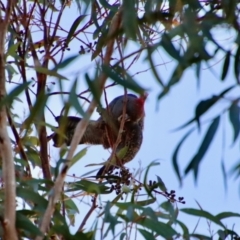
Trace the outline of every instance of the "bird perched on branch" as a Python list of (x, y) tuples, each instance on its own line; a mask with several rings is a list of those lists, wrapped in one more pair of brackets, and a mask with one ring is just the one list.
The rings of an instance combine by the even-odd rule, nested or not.
[[(105, 149), (110, 148), (116, 153), (108, 159), (103, 167), (98, 171), (97, 176), (98, 177), (110, 172), (117, 167), (120, 167), (124, 164), (132, 160), (141, 147), (143, 136), (144, 118), (145, 114), (144, 110), (144, 106), (146, 95), (143, 95), (139, 97), (133, 94), (129, 94), (116, 97), (106, 108), (97, 108), (100, 115), (99, 119), (95, 120), (90, 120), (85, 132), (79, 144), (85, 144), (102, 145)], [(69, 116), (65, 117), (61, 116), (55, 118), (59, 125), (58, 130), (47, 138), (53, 140), (55, 147), (60, 147), (64, 143), (69, 147), (76, 127), (81, 118)], [(119, 140), (117, 147), (116, 144), (116, 140)], [(122, 120), (123, 122), (123, 126), (121, 130)], [(118, 137), (120, 133), (120, 139)]]

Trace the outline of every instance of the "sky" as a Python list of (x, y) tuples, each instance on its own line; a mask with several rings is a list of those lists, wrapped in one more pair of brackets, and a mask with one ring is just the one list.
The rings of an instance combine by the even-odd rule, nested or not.
[[(160, 165), (150, 170), (151, 179), (155, 179), (156, 175), (160, 176), (169, 190), (176, 190), (176, 195), (185, 197), (186, 205), (178, 204), (178, 208), (199, 208), (197, 201), (203, 209), (213, 214), (217, 214), (224, 211), (239, 212), (239, 182), (229, 178), (226, 190), (224, 186), (221, 164), (222, 158), (228, 172), (239, 159), (239, 138), (233, 147), (232, 144), (233, 132), (226, 114), (222, 116), (219, 129), (208, 151), (200, 165), (200, 170), (197, 183), (190, 172), (185, 178), (181, 187), (173, 169), (172, 160), (173, 152), (181, 139), (190, 128), (179, 131), (171, 131), (191, 119), (194, 115), (195, 107), (200, 100), (209, 98), (215, 94), (219, 94), (222, 90), (235, 83), (235, 77), (230, 71), (224, 83), (220, 79), (223, 62), (218, 62), (223, 56), (217, 55), (210, 65), (214, 65), (209, 69), (202, 64), (200, 86), (198, 86), (194, 68), (187, 70), (184, 74), (180, 83), (173, 87), (165, 97), (158, 102), (155, 100), (160, 92), (160, 87), (156, 81), (143, 54), (137, 62), (131, 67), (130, 72), (141, 86), (145, 87), (148, 91), (149, 95), (146, 101), (145, 108), (146, 113), (144, 131), (144, 139), (140, 150), (134, 159), (125, 166), (135, 171), (139, 166), (146, 167), (154, 160), (158, 160)], [(94, 62), (91, 62), (91, 54), (86, 54), (79, 57), (71, 66), (60, 73), (72, 80), (77, 72), (79, 77), (79, 93), (87, 88), (83, 76), (87, 72), (91, 75), (94, 68)], [(91, 163), (99, 163), (107, 159), (110, 154), (108, 150), (104, 150), (101, 146), (90, 146), (87, 155), (69, 171), (69, 175), (73, 174), (80, 176), (94, 168), (85, 166)], [(200, 133), (196, 131), (185, 141), (179, 153), (179, 164), (182, 172), (197, 151), (207, 128), (210, 124), (204, 124)], [(176, 64), (161, 48), (154, 56), (155, 64), (160, 64), (157, 70), (166, 83)], [(226, 99), (221, 101), (203, 117), (203, 121), (211, 119), (221, 113), (229, 105), (229, 101)], [(72, 25), (74, 19), (77, 15), (77, 11), (73, 6), (66, 10), (62, 23), (66, 28)], [(199, 219), (180, 212), (179, 217), (192, 231), (196, 226)], [(57, 97), (51, 97), (48, 106), (52, 108), (55, 115), (59, 115), (63, 105), (61, 99)], [(219, 229), (214, 225), (209, 226), (205, 219), (201, 219), (196, 232), (208, 234), (210, 228), (214, 231)], [(221, 29), (215, 34), (219, 34), (219, 39), (227, 47), (232, 47), (229, 43), (233, 34)], [(114, 87), (107, 90), (108, 101), (124, 93), (120, 87)], [(230, 228), (240, 229), (240, 218), (233, 218), (223, 222)], [(58, 159), (58, 149), (54, 148), (50, 141), (51, 162), (53, 166)], [(70, 46), (71, 50), (64, 57), (75, 55), (79, 50), (79, 43), (74, 41)], [(85, 209), (80, 209), (80, 214), (76, 219), (76, 224), (72, 229), (73, 233), (77, 229), (85, 214)], [(56, 124), (52, 115), (46, 111), (46, 115), (49, 123)], [(69, 82), (64, 80), (64, 89), (69, 89)], [(239, 89), (232, 92), (231, 97), (239, 95)], [(158, 195), (158, 203), (165, 201), (164, 197)], [(130, 44), (126, 52), (135, 48), (134, 44)], [(80, 207), (81, 197), (74, 202)], [(95, 112), (91, 119), (97, 119), (99, 115)], [(85, 147), (84, 145), (79, 145), (76, 152)], [(35, 34), (35, 40), (40, 40), (41, 36)], [(109, 201), (116, 196), (106, 196)], [(57, 90), (57, 83), (51, 90)], [(72, 110), (71, 114), (76, 116), (76, 111)], [(24, 106), (20, 106), (20, 110), (24, 110)], [(84, 200), (88, 203), (89, 199)]]

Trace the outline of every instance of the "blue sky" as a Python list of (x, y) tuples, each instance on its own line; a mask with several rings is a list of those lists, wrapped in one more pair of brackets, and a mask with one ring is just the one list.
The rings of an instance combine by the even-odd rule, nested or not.
[[(139, 84), (148, 89), (149, 95), (147, 99), (145, 107), (146, 115), (144, 133), (144, 140), (141, 148), (136, 157), (129, 163), (126, 166), (132, 170), (138, 168), (140, 161), (142, 167), (146, 167), (154, 160), (159, 159), (160, 165), (151, 169), (151, 175), (153, 180), (156, 174), (162, 178), (169, 190), (176, 190), (177, 196), (183, 196), (186, 201), (186, 205), (178, 204), (178, 208), (197, 208), (196, 199), (203, 209), (215, 214), (225, 211), (239, 212), (239, 182), (228, 179), (228, 187), (227, 192), (224, 186), (220, 163), (223, 156), (228, 171), (239, 158), (239, 138), (233, 147), (231, 146), (233, 133), (226, 114), (222, 118), (221, 124), (210, 148), (200, 165), (200, 171), (197, 183), (195, 183), (191, 173), (184, 180), (181, 188), (172, 167), (172, 155), (176, 146), (186, 132), (188, 128), (173, 133), (172, 130), (184, 123), (194, 116), (195, 105), (202, 99), (210, 98), (214, 94), (219, 94), (222, 90), (235, 83), (235, 80), (232, 72), (229, 73), (224, 83), (220, 81), (222, 62), (215, 65), (212, 68), (216, 74), (215, 75), (203, 65), (201, 73), (200, 87), (198, 89), (194, 68), (187, 70), (182, 78), (181, 83), (173, 87), (167, 96), (163, 98), (160, 102), (156, 102), (156, 98), (160, 92), (160, 87), (156, 82), (150, 70), (146, 71), (149, 67), (148, 63), (144, 61), (145, 55), (143, 54), (137, 62), (131, 67), (130, 72), (135, 78)], [(72, 81), (78, 72), (79, 79), (79, 92), (86, 89), (84, 75), (87, 71), (90, 75), (93, 73), (95, 63), (90, 61), (91, 55), (87, 54), (81, 56), (68, 68), (60, 73), (67, 76)], [(99, 163), (107, 159), (110, 154), (109, 151), (105, 150), (100, 146), (91, 146), (88, 150), (87, 155), (69, 171), (70, 176), (73, 172), (76, 176), (80, 176), (94, 168), (85, 166), (91, 163)], [(182, 147), (179, 156), (179, 164), (182, 171), (197, 151), (208, 125), (207, 123), (202, 129), (200, 134), (196, 131), (189, 137)], [(154, 57), (155, 64), (162, 64), (157, 69), (163, 80), (167, 81), (176, 63), (160, 49)], [(77, 11), (73, 6), (67, 9), (62, 22), (63, 26), (69, 29), (77, 15)], [(221, 112), (230, 103), (226, 100), (221, 100), (212, 110), (203, 117), (203, 120), (211, 119)], [(62, 101), (57, 97), (52, 97), (48, 104), (53, 110), (55, 115), (59, 115), (63, 105)], [(192, 231), (196, 225), (199, 218), (190, 217), (180, 212), (179, 219), (183, 221)], [(219, 34), (219, 39), (226, 47), (230, 46), (232, 33), (220, 30), (215, 34)], [(123, 95), (123, 90), (119, 87), (113, 87), (107, 91), (109, 101), (119, 95)], [(200, 223), (197, 228), (197, 232), (208, 234), (209, 227), (205, 219), (201, 219)], [(80, 42), (74, 41), (70, 45), (71, 50), (65, 56), (70, 56), (76, 54), (80, 48)], [(240, 219), (232, 218), (225, 223), (231, 228), (235, 224), (234, 230), (240, 229)], [(52, 157), (51, 162), (53, 165), (58, 159), (58, 150), (53, 147), (50, 141), (49, 146)], [(85, 209), (80, 208), (80, 214), (77, 218), (76, 225), (76, 229), (84, 216)], [(46, 111), (49, 122), (55, 125), (55, 122), (51, 114)], [(70, 88), (69, 82), (64, 80), (64, 90)], [(223, 57), (218, 54), (212, 64), (217, 62)], [(37, 32), (34, 37), (36, 41), (41, 40), (41, 37)], [(132, 44), (128, 47), (127, 51), (132, 51), (136, 46)], [(158, 203), (165, 201), (164, 197), (158, 196)], [(25, 106), (20, 105), (19, 111), (26, 110)], [(99, 115), (95, 112), (91, 119), (96, 119)], [(233, 96), (239, 95), (239, 92), (233, 90)], [(219, 230), (213, 224), (212, 230)], [(77, 150), (78, 151), (86, 146), (79, 146)], [(223, 137), (225, 140), (225, 150), (223, 147)], [(113, 200), (114, 195), (106, 197)], [(52, 90), (57, 90), (57, 83)], [(77, 113), (72, 109), (72, 116)], [(88, 196), (83, 200), (89, 202)], [(75, 201), (79, 204), (81, 197)], [(63, 32), (59, 35), (66, 36)], [(29, 80), (32, 75), (29, 72)], [(144, 71), (136, 75), (139, 71)]]
[[(146, 167), (154, 160), (159, 160), (160, 165), (151, 169), (150, 175), (153, 181), (156, 175), (160, 176), (165, 183), (169, 190), (176, 190), (178, 196), (183, 196), (186, 201), (186, 205), (178, 204), (178, 208), (198, 208), (196, 201), (200, 204), (203, 209), (214, 214), (226, 211), (237, 212), (236, 206), (238, 206), (239, 200), (239, 186), (238, 182), (228, 178), (228, 185), (227, 192), (224, 186), (223, 177), (220, 164), (222, 157), (223, 147), (223, 129), (225, 129), (225, 140), (226, 144), (223, 156), (228, 171), (238, 159), (239, 151), (239, 139), (233, 147), (231, 146), (233, 135), (232, 129), (229, 123), (227, 115), (223, 116), (219, 129), (209, 150), (200, 164), (200, 171), (197, 183), (194, 182), (193, 174), (189, 174), (183, 181), (183, 185), (181, 188), (172, 167), (172, 155), (176, 146), (188, 129), (188, 128), (173, 133), (172, 130), (181, 125), (193, 117), (196, 104), (202, 99), (210, 98), (214, 94), (218, 94), (225, 88), (234, 83), (234, 77), (231, 73), (224, 84), (218, 79), (208, 70), (202, 71), (201, 85), (198, 90), (194, 70), (190, 69), (183, 76), (182, 82), (172, 89), (168, 95), (159, 102), (156, 102), (156, 98), (159, 93), (160, 88), (155, 81), (150, 71), (137, 75), (136, 80), (145, 87), (150, 88), (149, 95), (147, 99), (145, 107), (146, 115), (144, 133), (144, 140), (141, 148), (137, 156), (126, 166), (133, 170), (138, 168), (141, 161), (141, 167)], [(69, 174), (74, 174), (78, 177), (95, 168), (93, 167), (84, 168), (88, 163), (100, 163), (107, 159), (110, 153), (99, 146), (91, 146), (86, 156), (70, 170)], [(191, 135), (183, 145), (179, 154), (179, 165), (182, 170), (186, 167), (188, 163), (197, 151), (203, 136), (209, 124), (205, 124), (200, 134), (196, 131)], [(222, 100), (208, 113), (203, 118), (203, 120), (211, 119), (221, 112), (230, 102)], [(179, 219), (189, 226), (190, 231), (194, 229), (199, 219), (187, 215), (180, 212)], [(109, 102), (115, 97), (122, 94), (123, 90), (117, 86), (108, 90)], [(140, 60), (131, 70), (132, 75), (138, 71), (143, 70), (148, 68), (147, 63)], [(209, 228), (206, 220), (201, 219), (200, 223), (197, 228), (197, 232), (208, 234)], [(174, 63), (158, 68), (162, 76), (166, 76), (170, 74), (173, 68)], [(239, 229), (240, 225), (240, 219), (233, 218), (225, 222), (229, 228)], [(219, 73), (221, 69), (221, 64), (219, 64), (213, 69)], [(170, 61), (169, 57), (162, 53), (165, 61)], [(158, 196), (159, 203), (166, 200), (162, 197)], [(213, 225), (210, 227), (215, 231), (219, 229)], [(95, 119), (99, 116), (95, 113), (92, 118)], [(83, 148), (85, 146), (79, 146), (78, 150)], [(81, 216), (76, 222), (81, 221)], [(55, 160), (58, 158), (56, 153)], [(238, 93), (233, 91), (234, 95)]]

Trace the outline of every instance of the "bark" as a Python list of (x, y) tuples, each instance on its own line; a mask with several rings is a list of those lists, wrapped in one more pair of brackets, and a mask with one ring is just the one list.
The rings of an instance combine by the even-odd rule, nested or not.
[[(15, 208), (16, 208), (15, 200), (16, 196), (16, 192), (15, 171), (13, 155), (11, 145), (10, 139), (8, 135), (7, 128), (7, 121), (6, 106), (1, 106), (0, 109), (0, 155), (2, 162), (3, 173), (4, 191), (4, 218), (2, 224), (4, 231), (4, 239), (18, 240), (15, 226), (16, 216)], [(5, 58), (4, 54), (5, 50), (5, 46), (6, 34), (8, 27), (10, 17), (10, 13), (12, 12), (13, 5), (16, 2), (12, 0), (8, 0), (7, 5), (6, 12), (4, 17), (0, 19), (0, 101), (4, 98), (6, 94), (5, 83)]]
[[(50, 197), (48, 206), (42, 220), (40, 227), (41, 232), (44, 234), (47, 232), (51, 218), (53, 214), (55, 209), (55, 205), (59, 199), (62, 189), (66, 175), (70, 165), (70, 161), (68, 161), (67, 161), (56, 180), (54, 187), (53, 186), (52, 196)], [(72, 159), (77, 146), (84, 134), (89, 121), (89, 119), (97, 105), (96, 101), (93, 99), (90, 104), (86, 112), (88, 118), (83, 119), (79, 123), (76, 128), (67, 157), (68, 160)], [(118, 30), (121, 23), (121, 8), (115, 15), (113, 19), (110, 27), (108, 37), (109, 35), (109, 40), (106, 48), (106, 52), (103, 61), (103, 65), (109, 65), (113, 51), (114, 42), (114, 38), (115, 34)], [(99, 77), (99, 84), (101, 92), (102, 93), (107, 78), (106, 74), (102, 72)], [(38, 236), (35, 240), (42, 240), (44, 236)]]

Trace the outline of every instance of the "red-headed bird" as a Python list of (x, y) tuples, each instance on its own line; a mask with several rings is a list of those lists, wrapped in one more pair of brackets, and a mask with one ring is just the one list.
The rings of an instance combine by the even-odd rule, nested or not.
[[(121, 133), (121, 137), (113, 158), (109, 158), (101, 169), (97, 172), (97, 177), (102, 176), (106, 173), (111, 172), (116, 168), (120, 167), (134, 158), (141, 146), (143, 137), (144, 117), (145, 117), (144, 106), (146, 95), (143, 95), (139, 97), (133, 94), (129, 94), (125, 95), (119, 96), (112, 100), (106, 109), (100, 109), (100, 118), (96, 120), (90, 120), (85, 132), (79, 144), (85, 144), (102, 145), (105, 149), (114, 147), (116, 141), (118, 136), (123, 115), (124, 108), (125, 108), (124, 125)], [(61, 136), (59, 133), (54, 133), (48, 138), (53, 140), (55, 147), (60, 147), (64, 143), (68, 146), (70, 145), (75, 129), (78, 123), (82, 118), (69, 116), (67, 117), (60, 116), (55, 118), (58, 123), (60, 131), (63, 131), (65, 136)]]

